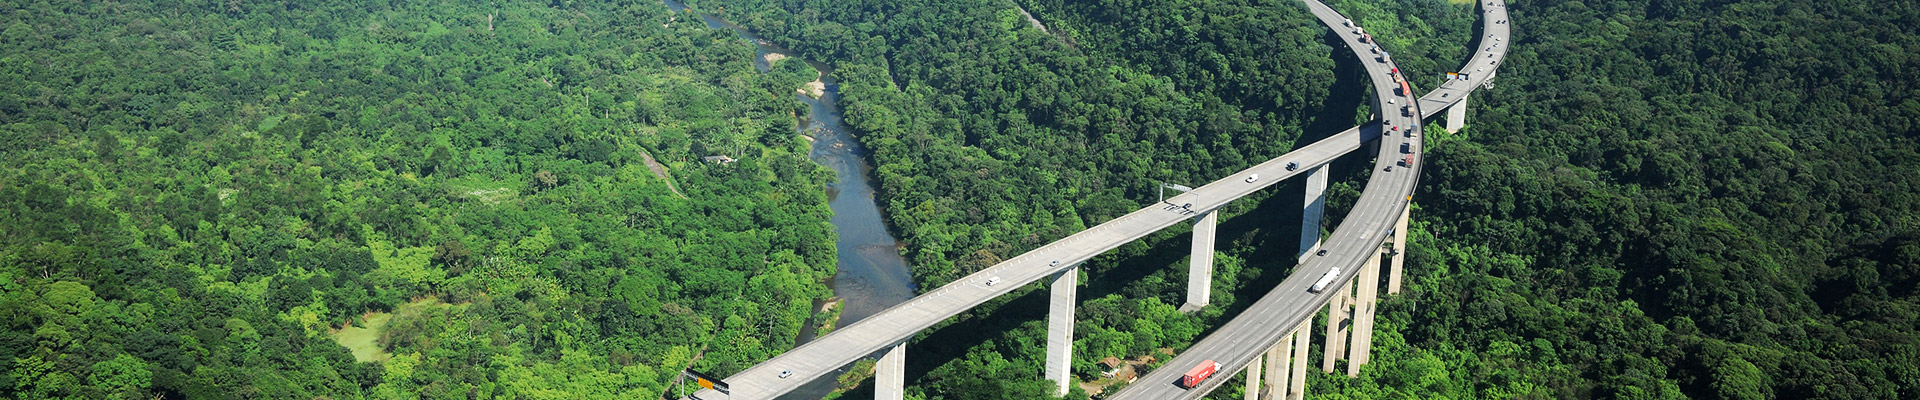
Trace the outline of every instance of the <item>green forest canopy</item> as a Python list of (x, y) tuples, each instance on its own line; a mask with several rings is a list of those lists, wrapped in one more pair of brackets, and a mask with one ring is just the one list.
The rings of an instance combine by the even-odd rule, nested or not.
[[(834, 271), (833, 237), (823, 186), (832, 176), (806, 158), (806, 144), (795, 136), (794, 88), (813, 77), (791, 67), (756, 73), (751, 44), (670, 13), (659, 3), (557, 2), (119, 2), (0, 1), (0, 131), (0, 278), (0, 395), (9, 398), (647, 398), (660, 396), (681, 367), (731, 371), (787, 349)], [(328, 334), (383, 311), (377, 350), (391, 356), (383, 363), (360, 363)], [(741, 161), (723, 166), (699, 162), (706, 155), (729, 155)], [(457, 307), (402, 307), (427, 298)]]
[[(788, 347), (833, 260), (830, 236), (819, 173), (793, 138), (791, 88), (809, 77), (790, 68), (754, 74), (749, 45), (649, 2), (474, 5), (452, 2), (264, 6), (213, 2), (160, 6), (12, 1), (0, 48), (0, 119), (0, 214), (0, 288), (8, 329), (0, 338), (1, 390), (15, 398), (183, 396), (284, 397), (635, 397), (659, 394), (672, 370), (688, 363), (727, 374)], [(1373, 362), (1358, 379), (1312, 373), (1311, 394), (1344, 398), (1920, 398), (1920, 186), (1915, 129), (1920, 4), (1871, 2), (1525, 0), (1510, 3), (1516, 36), (1494, 87), (1475, 95), (1466, 133), (1430, 133), (1433, 151), (1418, 195), (1407, 293), (1384, 302)], [(1053, 31), (1032, 30), (1006, 0), (707, 0), (694, 3), (836, 69), (848, 118), (874, 152), (881, 201), (923, 288), (937, 285), (1152, 201), (1153, 181), (1201, 182), (1273, 156), (1365, 117), (1352, 62), (1327, 44), (1324, 29), (1293, 2), (1018, 0)], [(1182, 232), (1162, 232), (1089, 263), (1076, 337), (1075, 372), (1095, 379), (1099, 360), (1182, 348), (1286, 272), (1292, 254), (1286, 190), (1227, 208), (1213, 309), (1180, 315)], [(1029, 294), (1001, 298), (917, 340), (909, 391), (927, 399), (1038, 398), (1051, 387), (1039, 378), (1043, 324)], [(1437, 0), (1336, 0), (1328, 2), (1377, 34), (1416, 81), (1459, 65), (1476, 37), (1473, 5)], [(426, 296), (462, 305), (395, 314), (384, 364), (356, 363), (325, 331)], [(689, 199), (681, 199), (647, 169), (641, 151), (664, 162)], [(1334, 210), (1354, 196), (1350, 170), (1332, 192)], [(719, 152), (744, 160), (723, 168), (694, 161)]]

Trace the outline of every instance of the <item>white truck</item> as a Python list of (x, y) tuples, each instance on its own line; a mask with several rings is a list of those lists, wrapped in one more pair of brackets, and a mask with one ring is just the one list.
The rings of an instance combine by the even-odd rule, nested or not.
[(1337, 266), (1324, 275), (1309, 288), (1309, 291), (1313, 293), (1321, 293), (1337, 278), (1341, 271)]

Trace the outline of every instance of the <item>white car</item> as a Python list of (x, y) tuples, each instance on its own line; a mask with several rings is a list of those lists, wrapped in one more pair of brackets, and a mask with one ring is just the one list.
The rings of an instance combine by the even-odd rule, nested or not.
[(985, 282), (989, 286), (993, 286), (1001, 281), (1000, 277), (994, 276), (996, 277), (991, 277)]
[(1258, 179), (1258, 174), (1251, 174), (1244, 180), (1248, 183), (1253, 183), (1257, 181)]

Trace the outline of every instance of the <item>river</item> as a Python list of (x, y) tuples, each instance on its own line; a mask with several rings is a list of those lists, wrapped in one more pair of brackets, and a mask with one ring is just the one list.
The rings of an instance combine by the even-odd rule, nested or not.
[[(838, 181), (827, 188), (832, 212), (831, 222), (838, 234), (837, 249), (837, 273), (831, 284), (836, 298), (844, 301), (837, 326), (846, 326), (913, 297), (915, 291), (909, 268), (900, 253), (901, 244), (888, 230), (875, 200), (868, 152), (852, 134), (852, 129), (845, 124), (838, 106), (838, 86), (827, 66), (808, 59), (808, 64), (821, 72), (826, 89), (819, 99), (795, 93), (795, 99), (808, 105), (810, 112), (796, 129), (815, 138), (809, 151), (812, 160), (835, 171)], [(793, 55), (733, 23), (702, 14), (701, 19), (709, 28), (730, 30), (758, 47), (754, 65), (763, 72), (771, 68), (766, 56), (770, 53)], [(820, 399), (831, 391), (838, 376), (847, 369), (843, 368), (780, 398), (784, 400)], [(807, 327), (796, 340), (799, 345), (812, 340), (812, 327)], [(685, 6), (674, 0), (663, 0), (672, 11), (685, 11)]]

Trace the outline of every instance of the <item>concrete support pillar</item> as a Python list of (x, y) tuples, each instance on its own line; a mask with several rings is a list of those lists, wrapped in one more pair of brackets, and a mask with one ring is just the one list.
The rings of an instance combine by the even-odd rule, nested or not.
[(1061, 396), (1067, 393), (1071, 381), (1070, 377), (1073, 340), (1074, 316), (1077, 300), (1077, 277), (1080, 267), (1076, 265), (1053, 275), (1050, 285), (1051, 295), (1049, 303), (1048, 330), (1046, 360), (1044, 368), (1045, 379), (1053, 380), (1057, 385), (1055, 396)]
[(1303, 400), (1306, 383), (1307, 360), (1309, 352), (1308, 347), (1310, 340), (1311, 319), (1308, 319), (1295, 329), (1294, 336), (1292, 361), (1293, 365), (1290, 369), (1290, 381), (1282, 399), (1287, 400)]
[(1217, 225), (1217, 211), (1209, 210), (1196, 219), (1194, 223), (1188, 280), (1186, 303), (1179, 310), (1183, 312), (1189, 312), (1197, 310), (1209, 304), (1213, 263), (1215, 237)]
[(1328, 305), (1327, 332), (1326, 332), (1322, 366), (1323, 372), (1330, 373), (1334, 371), (1336, 360), (1344, 358), (1346, 340), (1350, 321), (1349, 304), (1352, 290), (1350, 282), (1339, 287), (1335, 295)]
[(1407, 251), (1406, 239), (1409, 234), (1408, 228), (1411, 206), (1409, 205), (1403, 212), (1394, 229), (1395, 234), (1392, 239), (1393, 247), (1393, 252), (1390, 263), (1387, 294), (1391, 295), (1400, 293), (1404, 264)]
[(1264, 354), (1266, 367), (1262, 380), (1266, 383), (1266, 387), (1260, 389), (1261, 397), (1269, 399), (1281, 399), (1287, 391), (1290, 368), (1293, 364), (1291, 358), (1292, 353), (1293, 335), (1298, 332), (1290, 332), (1281, 338), (1280, 342)]
[(1325, 200), (1325, 193), (1328, 182), (1328, 174), (1326, 166), (1316, 167), (1308, 173), (1305, 183), (1305, 192), (1298, 262), (1304, 262), (1308, 256), (1318, 249), (1320, 242), (1321, 221), (1324, 214)]
[(1257, 400), (1261, 399), (1260, 392), (1262, 386), (1263, 370), (1263, 359), (1260, 357), (1254, 357), (1244, 370), (1246, 375), (1244, 381), (1245, 385), (1243, 393), (1246, 400)]
[(1445, 130), (1451, 133), (1457, 132), (1464, 124), (1466, 120), (1466, 109), (1468, 105), (1468, 94), (1463, 94), (1459, 101), (1449, 108), (1446, 119)]
[(875, 400), (904, 400), (904, 363), (905, 343), (900, 343), (891, 348), (883, 355), (875, 366)]
[(1363, 263), (1358, 278), (1358, 288), (1354, 305), (1354, 322), (1347, 367), (1347, 372), (1350, 377), (1357, 377), (1360, 367), (1370, 362), (1370, 351), (1375, 308), (1378, 293), (1380, 264), (1385, 253), (1384, 247), (1369, 262)]

